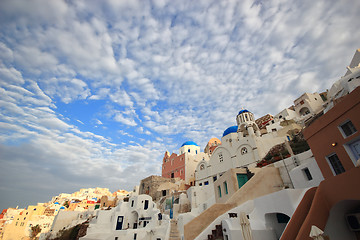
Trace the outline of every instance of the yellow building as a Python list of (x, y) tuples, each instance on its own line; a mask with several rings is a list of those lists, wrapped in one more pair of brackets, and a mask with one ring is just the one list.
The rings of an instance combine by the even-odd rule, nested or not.
[(10, 224), (6, 224), (4, 228), (3, 239), (10, 240), (25, 240), (30, 239), (31, 235), (31, 228), (33, 225), (29, 222), (34, 222), (34, 220), (37, 220), (40, 215), (44, 215), (44, 213), (46, 208), (43, 204), (39, 204), (35, 206), (33, 205), (29, 205), (27, 209), (24, 210), (14, 217), (14, 219)]

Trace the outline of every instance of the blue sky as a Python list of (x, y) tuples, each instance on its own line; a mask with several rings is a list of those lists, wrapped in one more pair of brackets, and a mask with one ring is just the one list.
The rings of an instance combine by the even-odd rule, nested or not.
[(37, 0), (25, 1), (1, 0), (0, 5), (0, 157), (1, 164), (0, 187), (0, 208), (22, 206), (49, 201), (51, 197), (63, 192), (70, 193), (86, 187), (107, 187), (112, 191), (119, 189), (131, 190), (141, 179), (154, 174), (160, 175), (162, 157), (165, 151), (176, 152), (184, 141), (193, 140), (203, 148), (211, 137), (220, 137), (227, 127), (234, 125), (237, 112), (244, 106), (259, 117), (268, 113), (274, 114), (291, 105), (295, 99), (305, 92), (325, 91), (331, 84), (345, 73), (345, 69), (359, 45), (360, 33), (357, 25), (360, 21), (360, 2), (355, 0), (335, 1), (251, 1), (247, 0), (219, 1), (114, 1), (53, 1)]

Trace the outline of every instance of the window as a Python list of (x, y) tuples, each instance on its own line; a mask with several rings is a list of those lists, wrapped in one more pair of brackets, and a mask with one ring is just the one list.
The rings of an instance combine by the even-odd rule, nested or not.
[(199, 183), (199, 186), (202, 186), (202, 183)]
[(248, 148), (244, 147), (241, 149), (241, 154), (243, 155), (247, 153), (247, 149)]
[(144, 206), (144, 210), (147, 210), (148, 208), (149, 201), (147, 200), (145, 200)]
[(341, 174), (341, 173), (345, 172), (345, 170), (341, 162), (336, 154), (333, 154), (327, 157), (327, 158), (335, 175)]
[(228, 194), (227, 182), (226, 181), (222, 184), (224, 184), (225, 194)]
[(209, 185), (209, 183), (210, 182), (206, 181), (205, 180), (204, 185)]
[(348, 146), (348, 147), (351, 151), (354, 157), (352, 158), (354, 162), (355, 165), (356, 163), (356, 162), (359, 158), (360, 160), (360, 139), (356, 140), (356, 141), (346, 145)]
[(214, 183), (217, 179), (217, 176), (213, 176), (213, 181)]
[(218, 194), (221, 199), (222, 196), (221, 191), (221, 187), (219, 185), (218, 188)]
[(197, 155), (197, 150), (195, 152)]
[(188, 149), (189, 154), (190, 153), (190, 149)]
[(222, 153), (219, 153), (219, 156), (218, 154), (220, 162), (224, 161), (223, 160), (223, 156)]
[(135, 206), (134, 205), (134, 200), (132, 200), (131, 207)]
[(341, 132), (344, 137), (348, 137), (355, 133), (357, 131), (355, 127), (351, 121), (350, 120), (346, 122), (339, 126)]
[(304, 168), (303, 170), (302, 168), (302, 171), (307, 179), (308, 181), (309, 179), (309, 181), (313, 179), (311, 174), (308, 168)]

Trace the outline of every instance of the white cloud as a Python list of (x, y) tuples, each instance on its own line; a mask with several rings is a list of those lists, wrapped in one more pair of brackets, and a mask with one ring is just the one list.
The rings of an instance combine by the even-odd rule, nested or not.
[(24, 83), (24, 81), (22, 77), (22, 74), (14, 68), (13, 67), (9, 68), (1, 67), (0, 65), (0, 75), (1, 79), (15, 83), (22, 84)]
[(103, 123), (98, 119), (95, 120), (95, 121), (97, 125), (103, 125)]
[(74, 79), (64, 78), (52, 78), (43, 83), (45, 87), (45, 92), (52, 97), (58, 97), (65, 103), (69, 103), (75, 100), (80, 99), (85, 99), (92, 94), (87, 84), (83, 81), (79, 79), (73, 78)]
[(121, 113), (119, 112), (115, 114), (114, 119), (114, 120), (129, 126), (136, 126), (137, 124), (133, 118), (126, 117)]

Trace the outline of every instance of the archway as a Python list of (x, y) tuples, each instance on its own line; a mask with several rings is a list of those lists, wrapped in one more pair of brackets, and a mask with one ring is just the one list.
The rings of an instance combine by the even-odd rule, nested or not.
[(136, 229), (138, 226), (138, 213), (136, 211), (132, 211), (129, 218), (128, 223), (129, 228)]
[(265, 216), (266, 226), (273, 229), (276, 235), (277, 239), (281, 239), (280, 238), (286, 226), (290, 219), (291, 218), (287, 215), (282, 213), (267, 213), (269, 214), (265, 214)]
[(310, 113), (310, 110), (306, 107), (304, 107), (300, 109), (299, 114), (302, 116), (304, 116)]
[(324, 232), (331, 239), (342, 239), (353, 240), (360, 239), (360, 200), (345, 200), (340, 202), (339, 202), (331, 208)]

